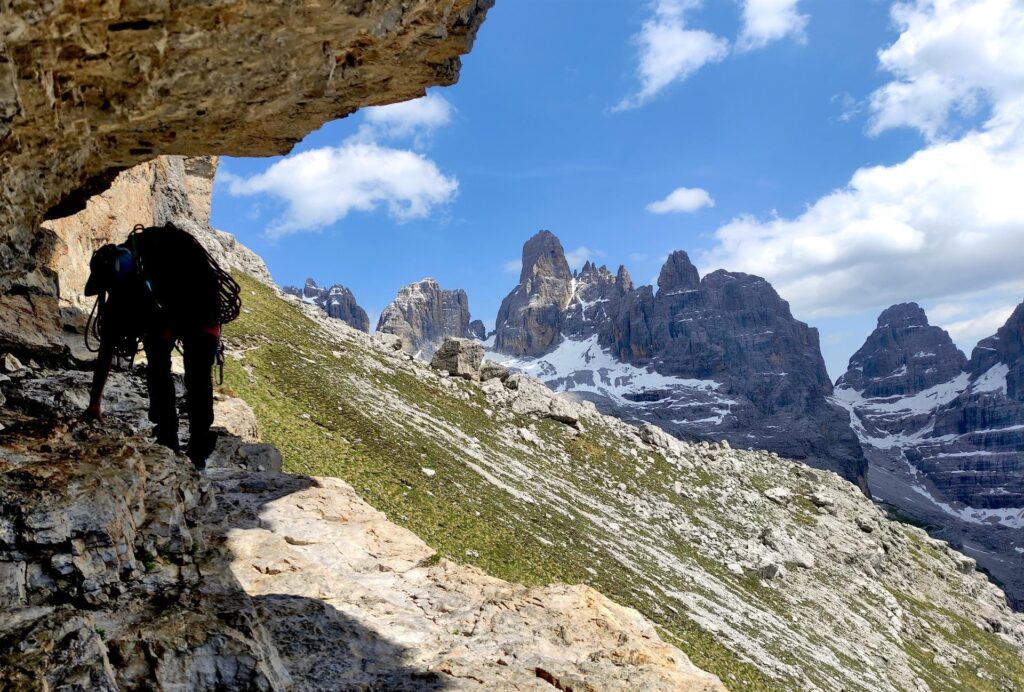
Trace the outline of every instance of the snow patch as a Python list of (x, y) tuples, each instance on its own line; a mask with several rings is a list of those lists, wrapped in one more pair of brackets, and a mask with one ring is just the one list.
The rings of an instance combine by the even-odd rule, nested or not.
[(1009, 372), (1009, 365), (1002, 363), (997, 363), (977, 379), (974, 383), (972, 389), (974, 393), (983, 392), (1000, 392), (1005, 395), (1007, 392), (1007, 376)]
[[(716, 393), (723, 385), (717, 381), (666, 376), (648, 369), (621, 362), (599, 345), (597, 334), (583, 340), (572, 340), (564, 337), (556, 349), (546, 355), (535, 358), (520, 358), (489, 352), (488, 358), (540, 379), (557, 391), (585, 392), (605, 396), (624, 406), (643, 405), (626, 397), (645, 393), (669, 390), (687, 390), (711, 398), (715, 403), (725, 406), (738, 403)], [(720, 423), (724, 415), (720, 415), (713, 419)]]

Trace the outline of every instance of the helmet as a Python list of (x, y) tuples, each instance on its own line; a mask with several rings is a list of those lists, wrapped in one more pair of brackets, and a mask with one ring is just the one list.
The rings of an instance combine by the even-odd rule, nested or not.
[(84, 289), (84, 295), (89, 296), (97, 295), (103, 291), (108, 291), (119, 282), (133, 273), (135, 269), (135, 263), (131, 251), (123, 246), (108, 244), (98, 249), (93, 255), (90, 261), (90, 274)]

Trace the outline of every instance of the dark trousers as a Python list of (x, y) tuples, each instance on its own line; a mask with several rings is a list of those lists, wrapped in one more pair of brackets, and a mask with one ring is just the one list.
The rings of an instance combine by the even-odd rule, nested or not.
[[(186, 400), (189, 428), (188, 455), (195, 465), (201, 468), (215, 445), (215, 436), (210, 430), (213, 420), (212, 370), (218, 345), (218, 337), (205, 331), (194, 331), (181, 336), (184, 357)], [(177, 451), (179, 447), (178, 436), (178, 418), (173, 380), (171, 374), (171, 355), (174, 345), (174, 335), (154, 332), (143, 339), (147, 360), (147, 380), (150, 402), (149, 418), (156, 426), (155, 432), (157, 441)]]

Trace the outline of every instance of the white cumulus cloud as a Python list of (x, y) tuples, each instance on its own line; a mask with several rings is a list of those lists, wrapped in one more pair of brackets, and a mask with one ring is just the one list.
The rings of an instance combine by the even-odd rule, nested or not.
[(220, 175), (232, 195), (268, 195), (286, 202), (285, 212), (266, 229), (269, 237), (278, 237), (305, 230), (316, 230), (341, 220), (354, 211), (369, 212), (383, 206), (392, 218), (400, 222), (428, 216), (435, 207), (450, 202), (458, 191), (458, 180), (442, 173), (434, 162), (415, 152), (385, 147), (372, 142), (349, 140), (336, 147), (324, 147), (289, 156), (275, 163), (262, 173), (246, 178), (225, 174)]
[(365, 109), (364, 125), (360, 133), (362, 137), (371, 139), (388, 138), (412, 138), (422, 145), (424, 139), (438, 129), (450, 124), (455, 112), (455, 107), (440, 94), (432, 92), (421, 98), (389, 105)]
[(870, 96), (874, 115), (869, 130), (876, 134), (890, 128), (907, 126), (919, 129), (928, 139), (935, 140), (946, 134), (951, 114), (972, 115), (986, 102), (999, 106), (1019, 98), (1024, 91), (1024, 4), (1018, 0), (918, 0), (894, 4), (892, 11), (893, 22), (901, 31), (899, 39), (879, 53), (880, 65), (897, 77)]
[[(766, 276), (802, 317), (852, 314), (909, 300), (934, 303), (954, 303), (969, 295), (1024, 296), (1024, 195), (1020, 194), (1020, 181), (1024, 179), (1024, 80), (1019, 79), (1024, 52), (1024, 4), (1007, 0), (925, 0), (897, 4), (892, 13), (904, 31), (893, 45), (878, 53), (883, 66), (894, 73), (895, 79), (872, 99), (878, 124), (918, 126), (927, 136), (942, 131), (953, 108), (983, 98), (991, 108), (991, 118), (954, 141), (932, 141), (900, 164), (862, 168), (854, 172), (848, 184), (808, 205), (802, 213), (792, 218), (741, 216), (715, 231), (716, 245), (700, 259), (704, 268), (724, 267)], [(905, 88), (922, 94), (921, 78), (932, 84), (957, 85), (936, 102), (892, 96)], [(944, 323), (962, 335), (991, 328), (994, 317), (982, 327), (969, 327), (966, 320)], [(968, 43), (954, 39), (954, 26), (967, 32)], [(1001, 61), (980, 54), (987, 52), (1007, 58)], [(1016, 48), (1011, 50), (1009, 33), (1015, 33)], [(978, 11), (985, 17), (985, 29), (978, 19)]]
[(764, 47), (768, 43), (788, 37), (792, 37), (800, 41), (804, 40), (808, 17), (798, 11), (799, 0), (744, 0), (742, 10), (742, 26), (736, 45), (739, 50), (752, 50)]
[[(981, 339), (992, 335), (1006, 323), (1016, 306), (1008, 305), (995, 308), (983, 313), (960, 320), (942, 325), (949, 333), (955, 342), (963, 348), (965, 343), (972, 345)], [(970, 355), (970, 345), (964, 349)]]
[(646, 210), (652, 214), (683, 213), (693, 212), (705, 207), (713, 207), (715, 202), (706, 190), (699, 188), (693, 188), (679, 187), (662, 200), (656, 201), (647, 205)]
[(657, 0), (654, 5), (654, 16), (645, 22), (633, 39), (637, 46), (639, 61), (637, 71), (640, 87), (637, 93), (620, 101), (613, 110), (627, 110), (645, 104), (673, 82), (684, 80), (704, 65), (721, 61), (728, 55), (729, 45), (726, 40), (706, 31), (687, 28), (685, 21), (685, 12), (700, 6), (699, 0)]

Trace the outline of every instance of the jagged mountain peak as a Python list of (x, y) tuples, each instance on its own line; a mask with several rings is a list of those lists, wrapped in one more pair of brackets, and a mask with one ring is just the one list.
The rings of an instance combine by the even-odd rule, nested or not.
[(478, 338), (483, 328), (482, 323), (471, 321), (468, 296), (464, 289), (444, 289), (433, 277), (426, 277), (400, 288), (394, 301), (383, 310), (377, 324), (377, 332), (392, 334), (400, 337), (403, 351), (429, 359), (446, 337)]
[(925, 311), (916, 303), (901, 303), (882, 311), (876, 328), (850, 360), (849, 369), (837, 382), (836, 399), (849, 409), (871, 466), (871, 487), (876, 496), (910, 516), (939, 528), (953, 543), (976, 547), (980, 562), (1005, 584), (1009, 597), (1018, 604), (1024, 600), (1024, 558), (1008, 535), (1024, 525), (1024, 480), (1020, 471), (1024, 468), (1024, 386), (1024, 306), (1020, 306), (998, 333), (978, 343), (969, 362), (944, 329), (929, 324)]
[(1024, 400), (1024, 301), (1016, 307), (1004, 324), (995, 334), (980, 341), (973, 350), (967, 369), (971, 372), (973, 378), (979, 377), (992, 368), (1000, 364), (1005, 365), (1008, 371), (1007, 377), (1010, 396), (1019, 400)]
[(787, 304), (762, 277), (719, 270), (702, 279), (685, 251), (674, 251), (663, 264), (656, 294), (650, 286), (635, 287), (625, 266), (616, 275), (588, 260), (572, 282), (556, 272), (537, 273), (527, 259), (547, 251), (562, 257), (561, 245), (551, 233), (529, 238), (524, 248), (524, 279), (504, 300), (496, 321), (495, 352), (516, 358), (532, 372), (546, 372), (545, 380), (553, 387), (578, 391), (618, 415), (654, 421), (684, 438), (728, 439), (736, 445), (764, 447), (835, 470), (865, 487), (863, 457), (845, 413), (826, 399), (833, 391), (820, 351), (817, 331), (794, 319)]
[(293, 295), (307, 302), (314, 303), (324, 310), (329, 316), (342, 321), (354, 328), (364, 332), (369, 332), (369, 317), (365, 310), (357, 303), (354, 293), (344, 285), (336, 283), (327, 288), (320, 287), (313, 278), (307, 278), (302, 289), (291, 286), (286, 286), (281, 289), (287, 294)]
[(897, 328), (926, 327), (930, 326), (925, 310), (913, 301), (890, 306), (879, 315), (877, 323), (878, 328), (890, 327)]
[(564, 248), (555, 234), (547, 230), (542, 230), (533, 236), (524, 244), (522, 256), (522, 269), (520, 277), (520, 283), (525, 283), (532, 277), (549, 277), (556, 280), (568, 280), (573, 276), (565, 256)]
[(670, 254), (662, 268), (658, 280), (658, 293), (667, 292), (693, 290), (699, 289), (700, 277), (698, 271), (685, 251), (677, 250)]
[(916, 303), (909, 302), (890, 306), (879, 315), (876, 327), (859, 350), (850, 359), (847, 372), (837, 381), (837, 386), (852, 388), (869, 398), (914, 395), (958, 376), (966, 364), (966, 357), (956, 346), (949, 334), (939, 327), (930, 325), (925, 311)]
[(616, 275), (616, 281), (617, 285), (623, 293), (627, 293), (633, 290), (634, 286), (632, 278), (625, 265), (620, 265)]

